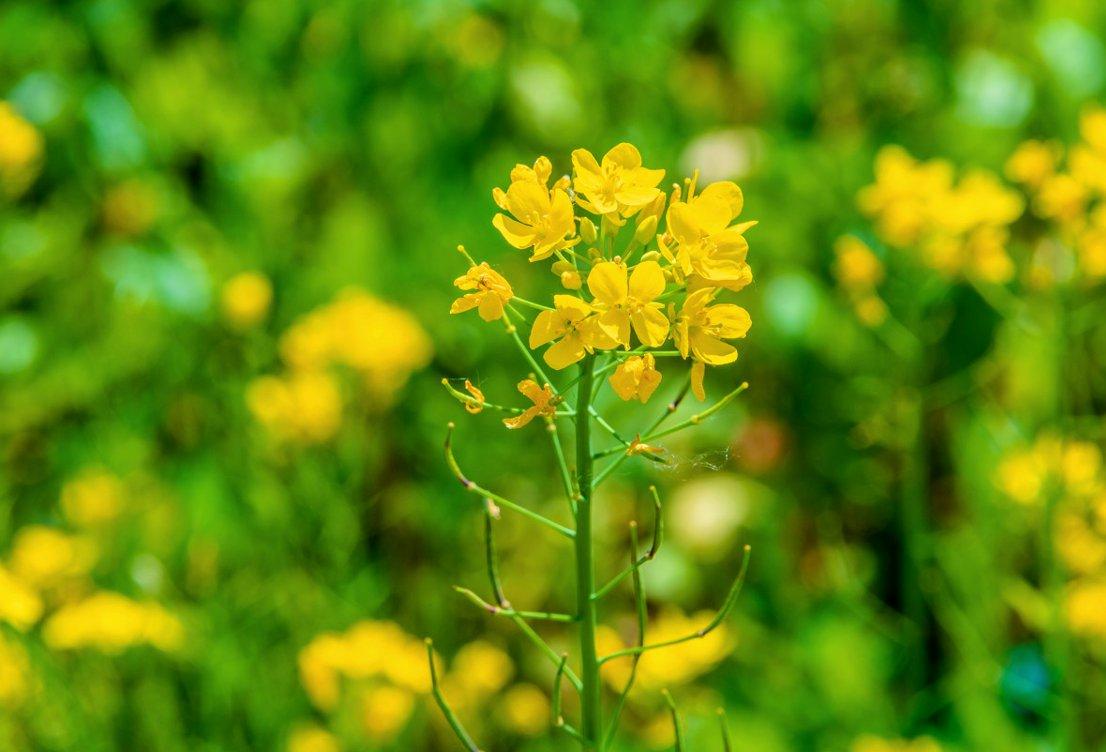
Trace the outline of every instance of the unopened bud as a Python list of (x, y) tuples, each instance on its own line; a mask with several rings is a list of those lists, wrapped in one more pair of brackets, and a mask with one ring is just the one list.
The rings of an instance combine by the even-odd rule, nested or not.
[(580, 225), (579, 229), (580, 235), (584, 242), (590, 244), (595, 242), (597, 238), (597, 228), (591, 220), (585, 217), (580, 219)]
[(659, 251), (654, 250), (643, 254), (642, 259), (644, 261), (659, 261), (662, 257)]
[(642, 245), (647, 245), (653, 238), (656, 232), (658, 221), (656, 216), (650, 216), (639, 223), (634, 236), (635, 241)]
[(580, 273), (577, 271), (573, 270), (564, 272), (560, 275), (561, 283), (566, 289), (573, 290), (579, 290), (582, 285), (582, 281)]
[(573, 271), (575, 268), (572, 263), (566, 260), (558, 260), (552, 264), (551, 268), (554, 273), (560, 275), (566, 272)]

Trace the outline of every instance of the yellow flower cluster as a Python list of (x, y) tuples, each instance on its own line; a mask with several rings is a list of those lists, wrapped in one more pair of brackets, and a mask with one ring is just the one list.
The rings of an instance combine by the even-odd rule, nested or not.
[(222, 287), (221, 304), (224, 317), (234, 328), (245, 330), (254, 327), (261, 323), (269, 313), (273, 295), (272, 284), (266, 276), (257, 271), (245, 271), (234, 276)]
[(30, 664), (25, 648), (15, 640), (5, 635), (0, 632), (0, 709), (10, 709), (22, 703), (28, 696), (33, 678), (30, 668)]
[(1021, 504), (1037, 508), (1053, 503), (1056, 509), (1054, 545), (1072, 578), (1069, 584), (1065, 605), (1070, 626), (1077, 633), (1106, 639), (1106, 501), (1106, 478), (1101, 450), (1092, 442), (1065, 439), (1045, 434), (1030, 446), (1015, 450), (1001, 462), (998, 471), (998, 484), (1007, 496)]
[(961, 276), (988, 282), (1002, 283), (1014, 278), (1015, 266), (1007, 251), (1009, 228), (1024, 212), (1024, 200), (1017, 192), (1005, 186), (997, 176), (985, 170), (967, 171), (957, 182), (952, 165), (943, 159), (921, 163), (900, 147), (890, 146), (881, 150), (876, 159), (874, 183), (862, 189), (858, 196), (858, 205), (864, 213), (875, 220), (877, 232), (882, 240), (893, 247), (919, 249), (923, 263), (950, 277)]
[[(485, 321), (504, 319), (512, 332), (512, 319), (523, 321), (518, 305), (538, 310), (527, 338), (530, 349), (545, 348), (543, 358), (552, 369), (561, 370), (598, 351), (633, 352), (620, 362), (610, 381), (621, 398), (647, 400), (661, 379), (652, 353), (671, 339), (677, 356), (691, 360), (693, 392), (702, 400), (705, 366), (732, 363), (739, 353), (728, 341), (745, 337), (752, 323), (746, 309), (715, 300), (722, 291), (739, 291), (752, 281), (744, 234), (755, 222), (736, 222), (744, 204), (741, 189), (732, 182), (717, 182), (697, 193), (695, 177), (675, 186), (667, 197), (659, 187), (665, 171), (643, 167), (640, 151), (626, 142), (613, 147), (599, 160), (582, 148), (572, 153), (573, 174), (553, 180), (551, 160), (541, 156), (532, 166), (518, 165), (511, 171), (509, 188), (493, 190), (493, 199), (501, 211), (492, 222), (511, 246), (530, 252), (530, 261), (553, 260), (552, 267), (566, 293), (552, 295), (552, 306), (519, 298), (508, 281), (485, 262), (470, 260), (470, 269), (453, 283), (465, 294), (452, 305), (451, 314), (475, 309)], [(578, 211), (594, 214), (597, 223)]]
[(1006, 163), (1008, 177), (1022, 185), (1031, 197), (1033, 212), (1053, 224), (1064, 252), (1074, 255), (1074, 264), (1055, 258), (1056, 247), (1045, 244), (1035, 252), (1029, 280), (1039, 286), (1046, 286), (1058, 281), (1066, 281), (1075, 270), (1091, 283), (1106, 278), (1106, 109), (1094, 107), (1085, 111), (1080, 120), (1081, 141), (1066, 150), (1058, 143), (1032, 140), (1022, 143)]
[[(733, 641), (730, 631), (723, 624), (703, 637), (661, 650), (646, 652), (640, 657), (635, 692), (648, 693), (689, 683), (712, 669), (732, 651)], [(708, 625), (715, 614), (703, 612), (688, 616), (675, 609), (666, 609), (649, 623), (646, 631), (651, 642), (662, 642), (692, 634)], [(603, 680), (619, 692), (625, 685), (633, 664), (628, 657), (613, 660), (603, 666)], [(610, 653), (630, 647), (611, 627), (599, 626), (596, 640), (602, 653)]]
[(333, 368), (344, 367), (358, 375), (374, 406), (382, 408), (391, 404), (412, 373), (424, 367), (431, 359), (432, 349), (428, 335), (407, 311), (353, 288), (339, 295), (333, 302), (306, 315), (292, 325), (281, 338), (280, 353), (288, 369), (287, 375), (260, 377), (247, 390), (247, 404), (257, 419), (278, 438), (305, 443), (318, 443), (332, 438), (341, 424), (343, 400)]
[[(417, 698), (428, 693), (431, 687), (424, 642), (408, 634), (392, 622), (363, 621), (340, 633), (325, 633), (318, 636), (301, 650), (298, 661), (301, 681), (312, 703), (323, 713), (337, 714), (340, 707), (353, 707), (360, 721), (360, 730), (368, 740), (376, 744), (387, 744), (402, 731), (414, 711)], [(508, 684), (514, 673), (513, 661), (501, 649), (483, 641), (476, 641), (463, 647), (455, 656), (449, 672), (442, 677), (442, 688), (463, 712), (475, 712)], [(523, 684), (504, 695), (500, 710), (504, 724), (520, 733), (544, 729), (548, 719), (548, 701), (543, 693), (538, 701)], [(290, 740), (289, 749), (293, 752), (313, 750), (337, 749), (337, 740), (326, 731), (315, 727), (300, 729)], [(543, 716), (538, 720), (535, 707), (540, 707)]]
[(125, 488), (121, 480), (113, 474), (101, 469), (88, 469), (72, 480), (66, 483), (62, 490), (60, 503), (66, 519), (75, 526), (81, 528), (92, 528), (114, 521), (123, 511), (125, 500)]
[(845, 293), (858, 319), (867, 326), (877, 326), (885, 321), (888, 313), (886, 305), (877, 292), (878, 285), (883, 281), (885, 271), (882, 263), (868, 245), (854, 236), (842, 236), (835, 244), (835, 260), (833, 272), (839, 286)]
[(8, 102), (0, 101), (0, 190), (9, 197), (14, 197), (24, 192), (38, 175), (44, 150), (43, 138), (37, 129), (18, 114)]
[(156, 603), (135, 601), (116, 593), (103, 591), (97, 592), (78, 602), (62, 606), (47, 621), (43, 629), (43, 639), (50, 648), (61, 650), (93, 648), (109, 653), (119, 653), (127, 648), (142, 645), (149, 645), (167, 652), (177, 651), (184, 643), (184, 629), (178, 619)]
[(942, 747), (937, 741), (929, 737), (919, 737), (911, 740), (897, 739), (886, 739), (870, 735), (865, 735), (855, 740), (851, 747), (851, 752), (941, 752)]

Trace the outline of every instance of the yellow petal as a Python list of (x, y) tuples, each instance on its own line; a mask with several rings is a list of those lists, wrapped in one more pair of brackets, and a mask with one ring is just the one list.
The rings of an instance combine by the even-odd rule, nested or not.
[(633, 329), (641, 343), (649, 347), (658, 347), (664, 343), (667, 338), (670, 326), (668, 318), (656, 307), (644, 307), (634, 312), (630, 317), (633, 324)]
[(546, 350), (544, 354), (544, 359), (549, 366), (556, 370), (561, 370), (581, 360), (585, 356), (586, 351), (579, 336), (569, 334)]
[(477, 307), (480, 303), (480, 295), (475, 293), (470, 293), (455, 300), (451, 306), (450, 313), (455, 314), (467, 311)]
[(665, 280), (663, 271), (657, 261), (649, 260), (639, 263), (629, 277), (628, 289), (629, 293), (640, 302), (650, 302), (664, 292), (665, 286)]
[(480, 297), (478, 313), (483, 320), (488, 322), (500, 319), (503, 315), (504, 307), (502, 299), (497, 295), (493, 293), (485, 293)]
[(508, 418), (503, 420), (504, 425), (509, 429), (518, 429), (530, 423), (539, 413), (538, 407), (531, 407), (526, 410), (517, 416), (512, 418)]
[(623, 141), (611, 149), (604, 155), (603, 160), (604, 167), (611, 164), (617, 165), (627, 170), (632, 170), (640, 167), (642, 163), (641, 156), (639, 150), (631, 144)]
[(717, 335), (726, 339), (740, 338), (745, 337), (751, 326), (751, 318), (747, 310), (734, 304), (718, 304), (710, 307), (707, 312), (707, 319), (710, 325), (717, 327)]
[(577, 149), (572, 152), (571, 158), (575, 173), (588, 173), (596, 175), (601, 174), (600, 166), (591, 152), (585, 149)]
[(466, 379), (464, 386), (465, 390), (471, 394), (475, 402), (467, 402), (463, 405), (467, 411), (472, 414), (480, 413), (484, 407), (485, 398), (483, 392)]
[(691, 350), (695, 358), (711, 365), (721, 365), (733, 362), (737, 359), (737, 351), (733, 346), (714, 337), (701, 332), (693, 332), (690, 337)]
[(691, 387), (693, 393), (699, 401), (704, 401), (706, 397), (704, 386), (705, 366), (703, 362), (697, 360), (693, 362), (690, 375), (691, 377)]
[(534, 320), (529, 338), (529, 347), (534, 349), (554, 340), (564, 332), (560, 317), (556, 311), (541, 311)]
[(615, 305), (625, 300), (628, 288), (627, 271), (624, 266), (610, 261), (598, 263), (589, 273), (587, 282), (589, 290), (596, 299), (607, 305)]
[(531, 228), (502, 214), (496, 214), (493, 219), (493, 226), (501, 233), (505, 240), (515, 248), (522, 249), (530, 247), (534, 241), (535, 233)]

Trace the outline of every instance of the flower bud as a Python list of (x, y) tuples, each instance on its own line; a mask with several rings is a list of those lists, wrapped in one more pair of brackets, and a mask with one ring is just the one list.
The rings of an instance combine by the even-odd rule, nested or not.
[(603, 259), (602, 253), (599, 249), (595, 247), (588, 248), (588, 256), (591, 261), (595, 262), (599, 261)]
[(582, 279), (580, 273), (574, 270), (562, 272), (560, 276), (562, 285), (567, 289), (572, 290), (579, 290), (582, 285)]
[(658, 221), (656, 216), (649, 216), (638, 224), (635, 233), (634, 238), (636, 242), (642, 245), (647, 245), (653, 238), (656, 233), (657, 225)]
[(552, 264), (551, 268), (554, 273), (560, 275), (564, 273), (575, 269), (574, 265), (569, 261), (565, 260), (558, 260)]
[(642, 261), (659, 261), (662, 257), (660, 251), (655, 250), (645, 253), (642, 257)]
[(584, 242), (590, 244), (595, 242), (597, 238), (597, 229), (593, 222), (589, 219), (585, 217), (580, 219), (580, 225), (579, 229), (580, 235)]

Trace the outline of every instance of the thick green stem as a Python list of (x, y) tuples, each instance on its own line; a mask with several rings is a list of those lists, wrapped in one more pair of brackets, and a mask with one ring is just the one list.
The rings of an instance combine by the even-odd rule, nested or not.
[(581, 691), (581, 748), (587, 752), (602, 752), (603, 746), (601, 688), (596, 642), (596, 617), (597, 605), (592, 597), (595, 587), (592, 533), (593, 462), (592, 458), (589, 410), (593, 384), (594, 356), (588, 355), (581, 364), (581, 374), (577, 388), (576, 447), (579, 496), (577, 500), (575, 540), (577, 612), (580, 621)]

